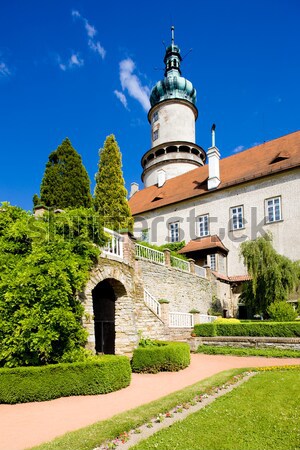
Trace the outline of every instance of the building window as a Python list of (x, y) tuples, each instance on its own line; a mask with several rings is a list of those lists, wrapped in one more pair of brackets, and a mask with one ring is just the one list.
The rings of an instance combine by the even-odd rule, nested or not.
[(216, 254), (211, 254), (210, 257), (210, 269), (214, 271), (216, 271)]
[(179, 242), (179, 222), (169, 223), (169, 232), (170, 242)]
[(149, 242), (149, 228), (147, 229), (143, 229), (142, 232), (141, 237), (141, 241), (146, 242), (150, 243)]
[(244, 227), (243, 210), (243, 206), (238, 206), (230, 209), (231, 215), (231, 229), (234, 230), (241, 229)]
[(266, 211), (266, 223), (270, 223), (282, 220), (281, 209), (281, 197), (275, 197), (273, 198), (268, 199), (265, 201)]
[(159, 135), (159, 130), (158, 129), (154, 131), (153, 132), (153, 141), (157, 140)]
[(155, 123), (158, 119), (159, 118), (158, 111), (155, 111), (152, 117), (152, 123)]
[(200, 237), (207, 236), (209, 235), (209, 218), (208, 214), (206, 215), (199, 216), (198, 221), (198, 233)]

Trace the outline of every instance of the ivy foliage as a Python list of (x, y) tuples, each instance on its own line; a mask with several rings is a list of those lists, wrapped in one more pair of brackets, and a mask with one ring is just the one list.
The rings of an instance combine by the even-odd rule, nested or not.
[(110, 135), (106, 139), (104, 146), (99, 153), (100, 158), (98, 166), (98, 171), (96, 175), (96, 184), (94, 196), (94, 202), (95, 208), (104, 218), (105, 226), (116, 231), (123, 229), (129, 229), (131, 232), (133, 228), (133, 220), (127, 199), (127, 192), (124, 183), (122, 168), (121, 153), (114, 135)]
[(90, 182), (88, 174), (82, 163), (81, 157), (73, 147), (69, 139), (67, 137), (58, 148), (50, 154), (46, 167), (40, 190), (40, 199), (35, 193), (33, 200), (34, 206), (40, 203), (47, 207), (60, 209), (71, 208), (78, 208), (83, 207), (88, 208), (92, 206), (92, 197), (90, 191)]
[(243, 258), (249, 274), (252, 278), (251, 282), (246, 283), (243, 291), (241, 295), (241, 300), (252, 310), (253, 314), (266, 314), (268, 306), (273, 302), (286, 301), (291, 293), (299, 286), (300, 280), (299, 262), (294, 262), (276, 252), (272, 245), (272, 238), (269, 233), (264, 236), (259, 238), (254, 241), (246, 241), (241, 244), (241, 254)]
[(0, 366), (13, 367), (31, 365), (41, 365), (76, 359), (84, 352), (83, 347), (86, 341), (87, 335), (81, 323), (83, 308), (76, 294), (81, 290), (88, 279), (89, 272), (93, 265), (98, 260), (99, 252), (97, 245), (103, 245), (105, 241), (101, 219), (93, 210), (80, 208), (60, 214), (47, 213), (38, 218), (23, 210), (5, 203), (0, 209)]

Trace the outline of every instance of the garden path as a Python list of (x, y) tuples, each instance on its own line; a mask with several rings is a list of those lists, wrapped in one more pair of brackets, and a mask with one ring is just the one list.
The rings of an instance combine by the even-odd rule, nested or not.
[(192, 354), (190, 367), (178, 372), (164, 372), (157, 374), (133, 374), (130, 386), (119, 391), (102, 395), (70, 397), (56, 399), (51, 401), (10, 405), (0, 405), (0, 450), (23, 450), (47, 441), (51, 440), (60, 435), (108, 418), (125, 411), (147, 403), (181, 389), (222, 371), (234, 368), (288, 365), (300, 364), (300, 358), (291, 359), (285, 358), (280, 359), (259, 357), (243, 357), (216, 355)]

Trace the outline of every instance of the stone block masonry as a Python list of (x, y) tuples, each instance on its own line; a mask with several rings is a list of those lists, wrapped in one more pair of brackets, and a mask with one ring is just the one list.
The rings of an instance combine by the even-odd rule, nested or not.
[(197, 310), (202, 314), (206, 314), (211, 305), (212, 299), (212, 286), (209, 280), (199, 277), (194, 274), (177, 269), (173, 267), (171, 268), (145, 260), (139, 260), (137, 263), (139, 276), (143, 282), (144, 286), (157, 300), (161, 299), (165, 299), (169, 301), (169, 312), (183, 312), (187, 313), (192, 310)]

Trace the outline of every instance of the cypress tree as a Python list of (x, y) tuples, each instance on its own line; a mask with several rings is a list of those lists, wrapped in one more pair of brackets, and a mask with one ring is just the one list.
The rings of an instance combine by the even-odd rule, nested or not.
[[(81, 157), (73, 147), (69, 139), (67, 137), (58, 148), (49, 155), (49, 159), (47, 163), (43, 179), (41, 185), (41, 190), (40, 201), (44, 206), (56, 208), (65, 208), (69, 207), (76, 208), (83, 207), (88, 208), (92, 206), (92, 199), (90, 191), (90, 181), (86, 170), (82, 163)], [(36, 196), (34, 201), (37, 201)]]
[(127, 191), (124, 185), (124, 180), (122, 170), (122, 158), (120, 150), (114, 135), (110, 135), (106, 139), (104, 146), (99, 153), (100, 158), (98, 166), (98, 171), (96, 175), (96, 182), (94, 202), (95, 208), (104, 218), (104, 222), (108, 228), (115, 230), (126, 229), (132, 230), (133, 226), (133, 221), (127, 199)]

